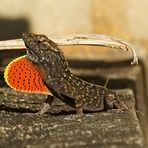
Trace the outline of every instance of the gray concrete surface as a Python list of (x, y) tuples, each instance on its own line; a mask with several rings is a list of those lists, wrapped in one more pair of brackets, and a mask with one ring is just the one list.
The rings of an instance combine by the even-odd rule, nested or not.
[(94, 113), (85, 113), (83, 117), (79, 118), (75, 115), (75, 111), (71, 108), (59, 101), (55, 101), (53, 105), (52, 112), (40, 116), (35, 113), (40, 109), (42, 103), (46, 97), (45, 95), (30, 94), (24, 93), (16, 92), (9, 88), (0, 88), (0, 147), (18, 147), (37, 148), (48, 147), (53, 148), (72, 147), (77, 148), (82, 147), (91, 148), (95, 147), (104, 148), (123, 148), (142, 148), (144, 147), (142, 134), (137, 117), (134, 110), (130, 111), (113, 110), (105, 112), (105, 111)]

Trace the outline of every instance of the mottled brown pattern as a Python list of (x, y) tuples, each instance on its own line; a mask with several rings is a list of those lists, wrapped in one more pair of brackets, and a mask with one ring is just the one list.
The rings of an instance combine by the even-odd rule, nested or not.
[(41, 114), (47, 111), (50, 107), (52, 103), (53, 97), (57, 97), (64, 102), (69, 105), (76, 108), (77, 115), (78, 114), (83, 114), (83, 110), (94, 111), (98, 111), (103, 110), (106, 106), (108, 110), (109, 109), (116, 108), (123, 109), (127, 109), (127, 108), (123, 101), (127, 96), (118, 95), (115, 91), (110, 90), (102, 86), (89, 83), (80, 79), (72, 74), (69, 69), (67, 60), (65, 58), (63, 53), (54, 42), (53, 42), (44, 35), (38, 35), (30, 33), (26, 33), (24, 34), (23, 35), (23, 39), (27, 48), (27, 56), (33, 63), (37, 64), (40, 68), (44, 69), (43, 72), (43, 76), (44, 75), (43, 79), (49, 89), (53, 95), (48, 97), (42, 110), (41, 109)]

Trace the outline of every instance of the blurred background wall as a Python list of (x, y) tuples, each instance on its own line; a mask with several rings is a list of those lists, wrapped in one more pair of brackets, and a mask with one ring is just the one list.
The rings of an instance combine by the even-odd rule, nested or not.
[(21, 36), (21, 32), (25, 31), (37, 33), (42, 33), (48, 35), (70, 34), (77, 33), (95, 33), (112, 35), (118, 37), (125, 39), (129, 41), (136, 41), (140, 43), (145, 47), (148, 47), (147, 40), (148, 42), (148, 21), (147, 17), (148, 11), (148, 4), (147, 0), (93, 0), (0, 0), (0, 39), (17, 38)]

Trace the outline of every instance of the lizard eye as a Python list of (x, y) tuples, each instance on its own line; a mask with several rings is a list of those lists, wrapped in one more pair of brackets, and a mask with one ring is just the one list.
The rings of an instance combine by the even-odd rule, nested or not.
[(38, 36), (37, 39), (39, 43), (42, 42), (46, 41), (47, 38), (45, 36), (41, 35), (42, 36)]
[(36, 42), (41, 43), (41, 41), (39, 40)]

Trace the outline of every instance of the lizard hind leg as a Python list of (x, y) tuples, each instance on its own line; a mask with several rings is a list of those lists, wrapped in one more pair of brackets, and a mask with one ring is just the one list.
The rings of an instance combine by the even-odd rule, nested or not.
[(124, 102), (124, 96), (122, 95), (118, 95), (108, 94), (107, 98), (106, 96), (105, 99), (105, 105), (107, 109), (112, 109), (116, 108), (120, 110), (128, 110), (128, 108)]
[(76, 114), (79, 116), (82, 116), (83, 114), (83, 103), (81, 99), (80, 98), (76, 98), (75, 101)]

